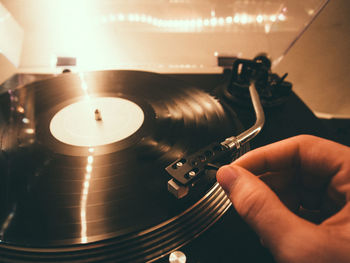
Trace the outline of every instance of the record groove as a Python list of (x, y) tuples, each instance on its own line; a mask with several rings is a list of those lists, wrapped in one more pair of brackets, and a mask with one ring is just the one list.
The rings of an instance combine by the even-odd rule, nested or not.
[[(31, 84), (2, 95), (11, 97), (9, 106), (12, 110), (7, 122), (0, 127), (8, 131), (1, 140), (1, 146), (7, 157), (6, 168), (0, 179), (5, 182), (6, 198), (0, 200), (4, 208), (0, 213), (0, 259), (8, 261), (74, 261), (89, 262), (98, 260), (109, 261), (137, 261), (154, 260), (187, 243), (212, 225), (229, 207), (230, 203), (222, 190), (211, 176), (205, 176), (192, 194), (179, 201), (168, 192), (166, 185), (170, 178), (163, 168), (185, 154), (190, 154), (211, 143), (239, 133), (241, 128), (237, 117), (213, 96), (181, 81), (158, 74), (138, 71), (106, 71), (86, 73), (82, 75), (65, 75)], [(143, 124), (135, 133), (122, 140), (105, 145), (92, 147), (76, 146), (57, 140), (51, 133), (49, 127), (52, 118), (60, 109), (85, 97), (87, 90), (90, 97), (114, 97), (127, 99), (137, 104), (145, 114)], [(20, 106), (24, 112), (16, 111)]]

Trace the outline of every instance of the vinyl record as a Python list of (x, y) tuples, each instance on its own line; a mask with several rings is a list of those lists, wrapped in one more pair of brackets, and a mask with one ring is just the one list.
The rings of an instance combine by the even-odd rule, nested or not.
[(4, 156), (0, 179), (2, 187), (0, 219), (0, 259), (11, 261), (19, 260), (70, 261), (76, 260), (88, 262), (97, 260), (140, 261), (153, 260), (185, 244), (200, 234), (218, 219), (230, 205), (224, 193), (214, 180), (215, 174), (208, 174), (188, 197), (178, 200), (167, 191), (167, 182), (170, 178), (164, 168), (185, 154), (190, 154), (211, 143), (239, 133), (241, 127), (236, 115), (211, 95), (181, 81), (158, 74), (138, 71), (105, 71), (80, 74), (64, 74), (55, 78), (34, 83), (1, 95), (1, 101), (8, 101), (2, 105), (1, 148)]

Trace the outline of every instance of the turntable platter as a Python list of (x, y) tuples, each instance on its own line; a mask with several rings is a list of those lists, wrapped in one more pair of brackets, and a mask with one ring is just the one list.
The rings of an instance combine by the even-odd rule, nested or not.
[[(226, 211), (230, 204), (223, 191), (215, 182), (212, 175), (208, 175), (192, 194), (181, 200), (175, 199), (167, 190), (166, 184), (169, 178), (164, 168), (182, 155), (192, 153), (214, 141), (219, 141), (240, 131), (241, 126), (235, 114), (228, 110), (212, 95), (188, 84), (159, 74), (137, 71), (105, 71), (87, 73), (83, 75), (65, 74), (55, 78), (38, 82), (19, 88), (1, 96), (9, 96), (9, 106), (12, 110), (8, 120), (1, 125), (5, 130), (1, 143), (2, 150), (7, 153), (6, 168), (1, 174), (1, 181), (5, 184), (6, 198), (0, 201), (4, 208), (0, 212), (0, 251), (4, 258), (17, 258), (23, 260), (43, 259), (72, 261), (82, 259), (89, 261), (118, 258), (122, 261), (153, 260), (185, 244), (197, 236), (212, 224)], [(100, 132), (100, 117), (107, 130)], [(90, 98), (90, 102), (86, 103), (86, 95)]]

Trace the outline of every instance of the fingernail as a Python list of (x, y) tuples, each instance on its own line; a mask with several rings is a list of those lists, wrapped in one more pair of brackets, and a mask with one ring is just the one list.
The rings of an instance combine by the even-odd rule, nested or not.
[(229, 165), (225, 165), (220, 168), (217, 173), (217, 180), (218, 182), (225, 191), (228, 192), (230, 189), (233, 183), (234, 183), (238, 176), (238, 172), (236, 168), (233, 166)]

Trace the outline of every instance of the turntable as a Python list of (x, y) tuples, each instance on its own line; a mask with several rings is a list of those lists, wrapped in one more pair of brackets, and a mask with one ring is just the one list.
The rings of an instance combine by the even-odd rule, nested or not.
[[(24, 31), (22, 54), (15, 75), (5, 81), (0, 88), (0, 169), (1, 173), (0, 220), (0, 261), (5, 262), (184, 262), (273, 261), (271, 256), (260, 244), (258, 239), (236, 214), (224, 192), (215, 181), (216, 170), (222, 165), (230, 162), (250, 149), (300, 133), (318, 134), (319, 122), (292, 91), (286, 75), (280, 76), (272, 72), (274, 66), (328, 1), (266, 1), (262, 2), (250, 1), (199, 2), (195, 1), (158, 1), (151, 4), (144, 1), (90, 1), (78, 2), (58, 1), (54, 4), (14, 1), (3, 1), (2, 12), (20, 24)], [(11, 61), (19, 61), (9, 50), (17, 49), (9, 41), (1, 55)], [(47, 24), (39, 26), (40, 22), (36, 18), (40, 12)]]

